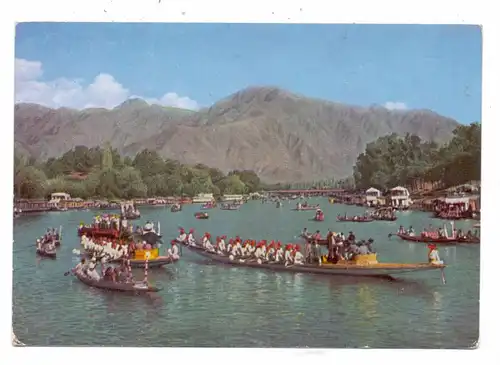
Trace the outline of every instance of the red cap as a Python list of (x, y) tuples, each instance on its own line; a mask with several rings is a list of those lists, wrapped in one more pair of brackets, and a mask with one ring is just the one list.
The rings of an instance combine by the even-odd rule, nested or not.
[(301, 248), (299, 244), (296, 244), (295, 247), (296, 250), (299, 251), (300, 251), (300, 247)]
[(185, 232), (184, 228), (180, 227), (179, 230), (181, 232)]
[(189, 231), (189, 233), (194, 233), (194, 229), (192, 227)]

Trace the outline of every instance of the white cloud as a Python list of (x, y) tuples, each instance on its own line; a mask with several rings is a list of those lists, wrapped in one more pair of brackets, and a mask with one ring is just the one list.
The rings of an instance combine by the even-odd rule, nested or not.
[[(59, 78), (51, 81), (39, 81), (43, 73), (42, 63), (38, 61), (31, 61), (23, 59), (15, 59), (15, 103), (24, 102), (35, 103), (54, 108), (65, 107), (80, 109), (91, 107), (113, 108), (132, 97), (130, 91), (117, 81), (112, 75), (104, 73), (97, 75), (93, 81), (87, 85), (80, 79)], [(149, 103), (195, 110), (199, 109), (198, 103), (186, 96), (180, 96), (174, 92), (169, 92), (158, 98), (151, 98), (139, 96), (135, 96), (143, 99)]]
[(383, 105), (386, 109), (391, 110), (407, 110), (408, 108), (408, 106), (403, 102), (394, 102), (391, 101), (387, 102)]

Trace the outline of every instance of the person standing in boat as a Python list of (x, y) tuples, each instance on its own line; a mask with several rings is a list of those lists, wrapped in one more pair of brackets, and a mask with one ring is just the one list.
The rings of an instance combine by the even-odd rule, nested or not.
[(348, 236), (347, 239), (347, 240), (350, 244), (355, 243), (356, 238), (352, 231), (350, 231)]
[(413, 227), (414, 226), (410, 226), (408, 230), (409, 237), (410, 236), (415, 236), (415, 231)]
[(312, 244), (310, 240), (307, 240), (305, 246), (305, 259), (306, 263), (310, 264), (313, 262), (312, 251)]

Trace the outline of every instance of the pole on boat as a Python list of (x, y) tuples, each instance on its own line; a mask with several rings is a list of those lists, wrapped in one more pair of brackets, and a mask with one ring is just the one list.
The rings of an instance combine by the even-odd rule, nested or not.
[(144, 283), (148, 283), (148, 266), (150, 254), (149, 250), (145, 255), (146, 258), (144, 270)]
[(161, 228), (159, 220), (158, 222), (158, 235), (162, 234), (161, 233)]
[(126, 266), (127, 264), (127, 281), (130, 282), (132, 281), (132, 273), (130, 261), (130, 252), (127, 257)]
[(59, 230), (59, 242), (63, 241), (62, 240), (62, 225), (60, 225)]

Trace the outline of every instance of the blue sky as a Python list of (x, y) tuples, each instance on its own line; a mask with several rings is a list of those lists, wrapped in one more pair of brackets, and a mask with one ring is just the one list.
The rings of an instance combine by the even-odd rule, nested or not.
[(161, 103), (190, 107), (208, 106), (220, 99), (245, 87), (259, 85), (277, 86), (307, 96), (358, 105), (386, 104), (393, 108), (429, 109), (466, 123), (481, 119), (481, 28), (470, 26), (346, 25), (238, 24), (136, 24), (102, 23), (23, 23), (16, 27), (16, 57), (25, 63), (16, 63), (16, 100), (45, 103), (51, 106), (112, 106), (124, 98), (138, 96)]

